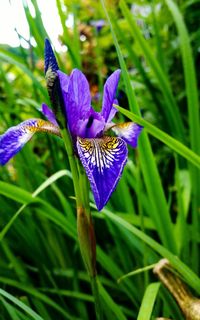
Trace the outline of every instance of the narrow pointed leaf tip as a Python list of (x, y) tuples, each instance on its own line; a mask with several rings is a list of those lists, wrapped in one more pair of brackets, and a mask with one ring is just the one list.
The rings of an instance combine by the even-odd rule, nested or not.
[(48, 70), (51, 70), (51, 72), (55, 72), (59, 69), (58, 66), (55, 56), (50, 43), (48, 39), (45, 39), (45, 76)]

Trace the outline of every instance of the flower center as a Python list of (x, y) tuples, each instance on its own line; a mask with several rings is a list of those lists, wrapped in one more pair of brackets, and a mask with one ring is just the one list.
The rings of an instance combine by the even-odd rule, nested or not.
[(89, 117), (89, 118), (88, 122), (86, 126), (87, 129), (91, 128), (92, 124), (94, 119), (92, 115)]

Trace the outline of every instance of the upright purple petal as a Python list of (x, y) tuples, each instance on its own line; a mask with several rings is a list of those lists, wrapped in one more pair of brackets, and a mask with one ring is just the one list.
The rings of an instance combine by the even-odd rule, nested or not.
[[(59, 116), (61, 119), (64, 115), (66, 121), (64, 127), (69, 125), (70, 119), (70, 110), (69, 103), (67, 100), (67, 94), (68, 90), (69, 80), (70, 77), (61, 71), (59, 69), (57, 72), (59, 83), (59, 89), (58, 89), (60, 101), (61, 109), (61, 113)], [(62, 126), (61, 122), (63, 122), (64, 121), (60, 121), (61, 127)]]
[[(88, 119), (90, 115), (91, 105), (91, 99), (88, 81), (82, 72), (77, 69), (74, 69), (69, 78), (68, 88), (66, 92), (62, 83), (62, 89), (66, 111), (68, 119), (68, 123), (69, 129), (73, 137), (78, 135), (78, 120), (84, 120)], [(59, 77), (62, 79), (59, 72)]]
[(62, 92), (65, 94), (68, 92), (69, 79), (70, 77), (66, 74), (59, 70), (57, 72), (59, 79)]
[[(115, 116), (118, 111), (113, 105), (112, 107), (109, 114), (108, 118), (106, 122), (108, 123), (112, 121), (112, 120)], [(116, 99), (115, 100), (116, 102)]]
[(112, 73), (109, 77), (106, 82), (104, 86), (103, 99), (102, 109), (101, 114), (104, 118), (106, 122), (108, 122), (114, 101), (115, 99), (116, 93), (121, 71), (119, 69)]
[(98, 139), (86, 139), (78, 138), (77, 143), (77, 148), (80, 159), (86, 171), (91, 187), (97, 207), (99, 211), (103, 208), (109, 199), (112, 193), (115, 189), (118, 182), (121, 176), (124, 167), (127, 160), (127, 150), (126, 143), (122, 139), (114, 137), (107, 137), (109, 136)]
[[(76, 69), (74, 69), (71, 74), (70, 77), (68, 88), (68, 94), (70, 97), (70, 99), (74, 101), (77, 109), (73, 111), (75, 111), (79, 114), (79, 118), (82, 119), (86, 119), (89, 112), (90, 112), (91, 106), (91, 98), (89, 86), (88, 82), (85, 76), (80, 70)], [(71, 107), (70, 110), (71, 112)]]
[(131, 122), (127, 122), (127, 123), (118, 124), (113, 126), (112, 129), (115, 133), (129, 144), (133, 147), (137, 147), (138, 138), (143, 128), (143, 127), (135, 123)]
[(52, 123), (56, 126), (58, 126), (58, 124), (56, 120), (56, 118), (53, 112), (47, 105), (43, 103), (42, 106), (42, 110), (41, 110), (45, 117)]
[(42, 132), (49, 132), (59, 136), (60, 135), (59, 130), (59, 128), (55, 126), (51, 123), (40, 119), (31, 119), (23, 122), (16, 126), (12, 127), (6, 131), (3, 135), (0, 136), (0, 165), (4, 165), (5, 164), (14, 156), (20, 151), (25, 144), (27, 142), (30, 140), (34, 133), (39, 131)]

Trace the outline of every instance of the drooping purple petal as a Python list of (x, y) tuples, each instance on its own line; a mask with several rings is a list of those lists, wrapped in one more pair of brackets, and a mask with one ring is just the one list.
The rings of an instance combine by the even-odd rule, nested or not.
[(58, 126), (58, 124), (56, 120), (56, 118), (53, 112), (47, 105), (43, 103), (42, 106), (42, 110), (41, 110), (45, 117), (52, 123), (56, 126)]
[(121, 71), (119, 69), (117, 70), (111, 74), (107, 80), (104, 86), (103, 99), (102, 109), (101, 114), (104, 118), (107, 123), (110, 116), (110, 113), (114, 102), (116, 93)]
[(115, 137), (109, 137), (107, 136), (100, 139), (86, 139), (78, 138), (77, 143), (77, 148), (80, 159), (86, 171), (91, 187), (97, 207), (99, 211), (103, 208), (109, 199), (112, 193), (115, 189), (118, 182), (121, 176), (124, 167), (127, 160), (127, 148), (126, 144), (122, 139)]
[[(68, 88), (67, 93), (63, 88), (62, 84), (62, 90), (68, 119), (68, 123), (69, 129), (73, 137), (78, 135), (78, 120), (84, 120), (89, 119), (91, 107), (91, 99), (88, 81), (82, 72), (77, 69), (74, 69), (71, 74), (69, 78)], [(59, 75), (60, 78), (60, 72)]]
[(112, 129), (115, 133), (129, 144), (133, 147), (137, 147), (138, 138), (143, 128), (143, 127), (135, 123), (131, 122), (127, 122), (127, 123), (118, 124), (113, 126)]
[(35, 132), (49, 132), (59, 136), (60, 135), (59, 128), (55, 126), (50, 122), (39, 119), (31, 119), (23, 122), (16, 126), (9, 128), (4, 134), (0, 136), (0, 165), (4, 165), (5, 164), (14, 156), (20, 151), (25, 144), (25, 143), (29, 141)]

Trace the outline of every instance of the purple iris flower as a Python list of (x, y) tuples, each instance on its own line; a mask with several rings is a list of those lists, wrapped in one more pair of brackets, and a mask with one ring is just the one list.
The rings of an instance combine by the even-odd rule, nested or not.
[[(105, 206), (116, 186), (121, 176), (124, 167), (127, 161), (127, 143), (133, 147), (137, 146), (138, 137), (143, 127), (131, 122), (116, 124), (111, 121), (118, 110), (112, 106), (117, 102), (115, 97), (120, 75), (120, 70), (116, 70), (107, 80), (104, 86), (102, 109), (101, 112), (96, 112), (91, 105), (91, 98), (88, 81), (82, 72), (75, 68), (69, 76), (60, 71), (50, 44), (48, 40), (45, 41), (45, 71), (47, 82), (47, 86), (53, 109), (51, 109), (45, 104), (42, 105), (42, 112), (48, 120), (34, 119), (27, 120), (18, 125), (7, 130), (4, 134), (0, 136), (0, 164), (4, 165), (16, 154), (33, 135), (34, 133), (39, 131), (52, 133), (61, 137), (59, 127), (66, 125), (69, 131), (73, 142), (75, 153), (80, 159), (88, 177), (97, 207), (99, 211)], [(113, 130), (117, 135), (116, 137), (107, 135), (108, 130)], [(57, 101), (56, 96), (59, 97), (59, 104)]]
[(92, 22), (90, 24), (94, 27), (96, 28), (97, 32), (100, 32), (101, 30), (106, 24), (105, 20), (101, 19), (97, 20), (90, 21)]

